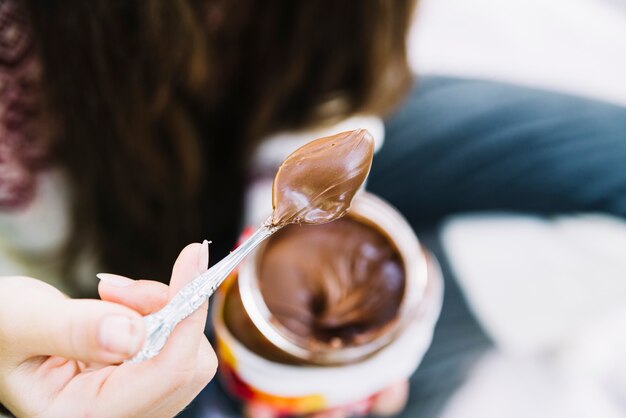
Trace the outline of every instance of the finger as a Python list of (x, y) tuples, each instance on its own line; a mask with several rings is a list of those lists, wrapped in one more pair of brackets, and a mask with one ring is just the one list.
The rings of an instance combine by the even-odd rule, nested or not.
[[(159, 356), (147, 362), (152, 363), (158, 362), (168, 363), (173, 367), (193, 367), (200, 340), (204, 337), (204, 331), (209, 303), (205, 303), (194, 313), (177, 325)], [(208, 241), (201, 244), (190, 244), (182, 250), (173, 267), (168, 296), (170, 300), (181, 288), (198, 275), (206, 270), (208, 265)], [(117, 275), (115, 281), (129, 283)], [(133, 283), (122, 289), (137, 285)], [(105, 280), (112, 278), (105, 276)]]
[(371, 411), (373, 414), (383, 416), (392, 416), (401, 412), (404, 408), (407, 402), (409, 394), (409, 384), (408, 380), (404, 380), (387, 388), (377, 395), (377, 396), (373, 403)]
[(350, 415), (347, 411), (340, 409), (334, 409), (336, 410), (327, 411), (316, 413), (311, 415), (310, 418), (346, 418)]
[(217, 371), (218, 360), (215, 351), (206, 337), (204, 337), (201, 341), (198, 352), (196, 372), (194, 383), (198, 390), (198, 394), (213, 378)]
[(202, 244), (196, 243), (190, 244), (182, 250), (173, 267), (170, 282), (170, 299), (190, 281), (208, 269), (209, 253), (208, 241), (204, 241)]
[(279, 415), (270, 407), (258, 402), (249, 402), (244, 405), (243, 410), (243, 416), (246, 418), (277, 418)]
[(159, 411), (170, 411), (163, 416), (174, 416), (193, 401), (202, 390), (212, 379), (215, 375), (217, 368), (217, 359), (214, 351), (206, 337), (200, 342), (196, 364), (195, 375), (185, 386), (185, 390), (177, 392), (177, 396), (167, 399), (163, 404), (158, 407)]
[(215, 375), (217, 364), (216, 356), (207, 339), (203, 338), (198, 351), (194, 373), (187, 376), (180, 374), (178, 370), (166, 367), (159, 363), (155, 366), (147, 366), (148, 362), (137, 364), (124, 364), (115, 371), (99, 389), (100, 410), (105, 408), (110, 416), (133, 416), (172, 417), (176, 415), (189, 404)]
[(104, 273), (100, 273), (96, 276), (100, 279), (98, 289), (101, 299), (112, 302), (124, 305), (138, 312), (143, 315), (147, 315), (161, 309), (167, 302), (169, 298), (169, 287), (162, 283), (154, 281), (144, 280), (134, 280), (121, 276)]
[[(160, 355), (151, 360), (152, 361), (176, 364), (179, 368), (184, 366), (193, 367), (200, 341), (204, 338), (204, 331), (206, 323), (208, 308), (208, 300), (199, 309), (177, 325)], [(174, 296), (180, 289), (202, 272), (206, 271), (208, 263), (208, 242), (201, 244), (190, 244), (182, 251), (174, 265), (170, 285), (170, 299)]]
[(144, 327), (140, 315), (129, 308), (109, 302), (94, 300), (74, 300), (65, 298), (60, 292), (50, 291), (38, 283), (31, 287), (28, 282), (39, 282), (33, 279), (22, 278), (17, 280), (23, 285), (9, 289), (3, 294), (0, 315), (2, 322), (0, 332), (13, 343), (7, 348), (18, 362), (37, 355), (56, 356), (87, 362), (112, 364), (118, 363), (131, 356), (138, 350), (144, 339)]
[[(109, 379), (101, 392), (105, 396), (117, 396), (118, 401), (128, 410), (140, 409), (147, 403), (157, 405), (160, 411), (175, 411), (172, 415), (186, 406), (214, 374), (217, 366), (217, 360), (214, 352), (203, 333), (206, 319), (207, 303), (204, 307), (180, 323), (174, 330), (162, 352), (152, 359), (136, 364), (125, 364)], [(206, 270), (207, 247), (199, 244), (192, 244), (182, 251), (174, 266), (171, 283), (178, 289), (202, 270)], [(120, 397), (119, 389), (120, 385), (125, 388), (124, 396)], [(142, 397), (136, 397), (134, 393), (143, 393)], [(204, 264), (201, 270), (199, 264)]]

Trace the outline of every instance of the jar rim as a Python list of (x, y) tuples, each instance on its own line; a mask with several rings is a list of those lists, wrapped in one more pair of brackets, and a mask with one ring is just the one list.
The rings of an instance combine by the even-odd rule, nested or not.
[(329, 365), (351, 363), (370, 356), (394, 340), (410, 322), (423, 298), (428, 278), (427, 263), (426, 256), (417, 237), (408, 223), (398, 211), (382, 199), (368, 192), (361, 192), (354, 198), (348, 217), (375, 227), (393, 244), (403, 263), (405, 280), (404, 292), (395, 318), (383, 326), (380, 335), (364, 344), (338, 347), (322, 344), (307, 347), (299, 341), (299, 337), (277, 320), (272, 314), (264, 300), (260, 289), (257, 272), (258, 264), (258, 257), (262, 255), (265, 244), (259, 247), (240, 268), (238, 282), (239, 290), (244, 308), (255, 326), (272, 345), (296, 358), (312, 364)]

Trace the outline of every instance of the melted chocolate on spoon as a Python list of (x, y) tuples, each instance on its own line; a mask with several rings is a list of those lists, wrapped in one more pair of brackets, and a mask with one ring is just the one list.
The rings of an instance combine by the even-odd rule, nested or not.
[(368, 175), (373, 158), (374, 144), (372, 136), (365, 129), (358, 129), (315, 140), (296, 150), (280, 166), (273, 182), (273, 213), (271, 221), (272, 226), (282, 226), (293, 223), (316, 224), (330, 222), (343, 216), (348, 210), (354, 196)]
[[(342, 343), (361, 343), (370, 339), (395, 316), (404, 285), (403, 271), (396, 252), (382, 235), (370, 227), (348, 219), (326, 225), (301, 227), (292, 225), (279, 232), (271, 241), (264, 255), (260, 275), (262, 295), (276, 318), (299, 336), (312, 342), (331, 343), (338, 337)], [(286, 158), (279, 168), (273, 183), (273, 211), (269, 226), (281, 228), (293, 224), (323, 224), (340, 219), (348, 212), (353, 198), (365, 180), (371, 167), (374, 149), (373, 137), (366, 130), (358, 129), (315, 140), (298, 149)], [(240, 298), (230, 291), (226, 306), (225, 321), (239, 340), (252, 349), (263, 351), (265, 355), (286, 361), (252, 325), (244, 311)]]

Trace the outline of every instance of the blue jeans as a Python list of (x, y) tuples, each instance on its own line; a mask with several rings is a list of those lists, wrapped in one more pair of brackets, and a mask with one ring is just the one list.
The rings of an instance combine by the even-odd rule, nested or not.
[(626, 217), (626, 108), (577, 97), (493, 82), (439, 77), (421, 78), (408, 99), (386, 123), (386, 143), (375, 158), (369, 183), (370, 190), (386, 199), (401, 211), (417, 231), (418, 235), (437, 256), (444, 272), (446, 288), (442, 313), (429, 351), (412, 379), (409, 404), (402, 417), (435, 418), (449, 397), (463, 381), (470, 368), (491, 343), (471, 314), (453, 277), (437, 235), (437, 223), (443, 216), (460, 212), (495, 210), (530, 212), (543, 215), (587, 211), (603, 212)]
[(386, 144), (376, 157), (370, 178), (370, 188), (395, 203), (415, 222), (424, 223), (453, 212), (498, 209), (551, 213), (597, 211), (626, 216), (626, 108), (581, 98), (493, 82), (434, 77), (426, 77), (420, 80), (405, 104), (391, 117), (386, 126)]
[[(626, 108), (572, 96), (493, 82), (439, 77), (423, 77), (394, 115), (386, 122), (386, 141), (382, 150), (376, 155), (368, 187), (398, 208), (415, 228), (420, 238), (437, 256), (442, 265), (446, 283), (443, 310), (436, 329), (432, 345), (412, 380), (410, 400), (403, 417), (436, 417), (449, 397), (460, 384), (477, 357), (492, 344), (469, 311), (446, 261), (446, 256), (438, 241), (437, 224), (444, 216), (458, 212), (493, 210), (509, 210), (547, 214), (583, 211), (597, 211), (626, 216)], [(209, 417), (240, 417), (237, 404), (227, 399), (214, 381), (206, 389), (183, 415)]]

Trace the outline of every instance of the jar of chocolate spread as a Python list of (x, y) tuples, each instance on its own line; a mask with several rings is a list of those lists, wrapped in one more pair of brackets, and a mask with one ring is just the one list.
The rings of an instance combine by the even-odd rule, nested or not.
[(220, 378), (231, 394), (244, 400), (263, 403), (280, 414), (297, 415), (354, 405), (360, 412), (367, 410), (368, 401), (387, 386), (410, 376), (417, 367), (429, 345), (442, 302), (442, 279), (436, 263), (420, 245), (410, 226), (394, 208), (373, 195), (364, 192), (356, 196), (347, 217), (322, 225), (291, 225), (278, 232), (246, 260), (236, 275), (223, 285), (214, 301), (213, 317), (220, 360)]

